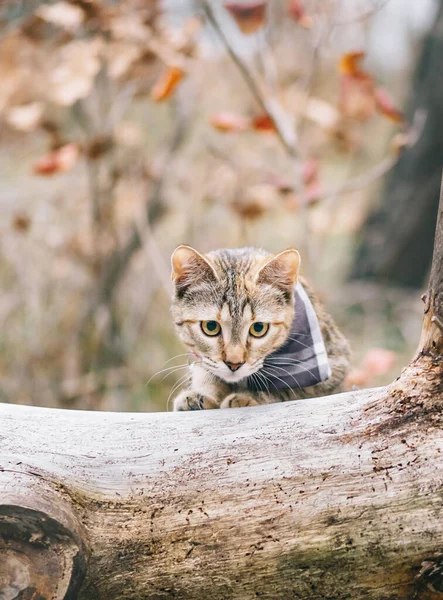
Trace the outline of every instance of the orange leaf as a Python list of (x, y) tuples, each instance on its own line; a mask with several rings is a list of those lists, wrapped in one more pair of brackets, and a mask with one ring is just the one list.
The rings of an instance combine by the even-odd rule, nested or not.
[(176, 66), (169, 66), (161, 75), (155, 84), (151, 92), (151, 96), (154, 101), (159, 102), (165, 100), (171, 96), (182, 79), (184, 75), (184, 71), (180, 68)]
[(365, 71), (361, 69), (360, 64), (364, 57), (365, 57), (365, 53), (362, 51), (357, 51), (344, 54), (341, 58), (338, 65), (338, 69), (342, 74), (350, 76), (356, 78), (365, 78), (369, 77)]
[(75, 164), (78, 158), (80, 149), (78, 144), (74, 143), (69, 143), (54, 150), (45, 155), (33, 165), (33, 170), (34, 174), (47, 176), (71, 170)]
[(306, 15), (303, 4), (299, 0), (290, 0), (288, 8), (288, 12), (291, 17), (304, 28), (309, 29), (312, 25), (312, 16)]
[(228, 112), (219, 112), (211, 117), (210, 121), (211, 125), (220, 131), (225, 132), (239, 132), (247, 130), (249, 126), (249, 120), (243, 116)]
[(267, 114), (263, 114), (253, 118), (251, 124), (253, 129), (260, 131), (266, 131), (268, 132), (275, 131), (275, 124), (271, 117)]
[(395, 106), (392, 100), (387, 93), (383, 88), (376, 88), (374, 93), (375, 97), (375, 101), (377, 109), (380, 113), (395, 123), (402, 124), (404, 121), (404, 117), (402, 113)]
[(264, 25), (266, 17), (266, 4), (264, 1), (258, 2), (250, 2), (246, 3), (238, 2), (225, 2), (224, 7), (229, 12), (236, 22), (240, 30), (246, 35), (254, 33)]

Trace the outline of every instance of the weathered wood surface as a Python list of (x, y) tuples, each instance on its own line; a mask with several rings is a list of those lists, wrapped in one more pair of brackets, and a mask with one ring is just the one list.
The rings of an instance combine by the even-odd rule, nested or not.
[[(381, 598), (433, 598), (426, 581), (434, 576), (433, 587), (443, 589), (443, 578), (437, 570), (419, 575), (426, 561), (439, 565), (437, 553), (443, 549), (443, 438), (439, 415), (418, 404), (402, 409), (393, 390), (380, 389), (254, 408), (172, 414), (128, 414), (68, 411), (0, 404), (0, 548), (1, 600), (16, 598), (198, 599)], [(43, 556), (53, 563), (41, 576)]]

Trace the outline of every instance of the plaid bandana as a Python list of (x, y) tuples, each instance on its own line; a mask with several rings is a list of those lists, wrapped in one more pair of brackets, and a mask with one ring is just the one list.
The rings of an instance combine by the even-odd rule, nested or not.
[(271, 391), (310, 387), (328, 379), (331, 375), (331, 371), (326, 350), (317, 317), (311, 302), (306, 292), (299, 282), (294, 289), (295, 297), (295, 316), (286, 342), (276, 351), (266, 357), (263, 366), (254, 376), (247, 379), (247, 388), (252, 391)]

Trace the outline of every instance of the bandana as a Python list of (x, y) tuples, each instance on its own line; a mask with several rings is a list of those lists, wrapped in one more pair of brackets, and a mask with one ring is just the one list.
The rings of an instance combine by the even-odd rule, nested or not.
[(326, 380), (330, 377), (331, 371), (325, 346), (316, 313), (306, 292), (301, 284), (297, 283), (294, 289), (295, 301), (295, 314), (287, 341), (277, 350), (265, 358), (263, 366), (257, 373), (247, 378), (247, 388), (252, 391), (279, 391), (309, 387)]

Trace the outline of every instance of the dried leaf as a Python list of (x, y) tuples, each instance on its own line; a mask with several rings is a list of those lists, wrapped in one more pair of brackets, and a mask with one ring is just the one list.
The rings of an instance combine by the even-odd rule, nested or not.
[(267, 114), (263, 114), (256, 117), (252, 119), (251, 124), (252, 128), (259, 131), (272, 132), (276, 130), (275, 124), (271, 117)]
[(106, 61), (108, 66), (108, 72), (111, 78), (116, 79), (125, 75), (135, 62), (139, 59), (142, 54), (142, 49), (133, 44), (118, 41), (116, 42), (110, 42), (105, 45), (101, 53), (101, 54)]
[(263, 1), (259, 2), (250, 2), (246, 3), (238, 2), (225, 2), (224, 7), (231, 15), (236, 22), (240, 30), (246, 35), (253, 34), (264, 25), (266, 18), (266, 3)]
[(302, 167), (302, 174), (305, 185), (308, 185), (318, 180), (318, 175), (319, 165), (317, 160), (313, 158), (310, 158), (303, 162)]
[(349, 388), (353, 385), (362, 386), (368, 384), (372, 378), (385, 374), (391, 370), (394, 366), (396, 361), (396, 355), (394, 352), (380, 348), (370, 348), (364, 357), (360, 367), (352, 370), (348, 375), (346, 379), (346, 384)]
[(78, 144), (74, 143), (69, 143), (50, 152), (37, 161), (33, 166), (33, 173), (44, 176), (49, 176), (58, 173), (65, 172), (71, 170), (77, 161), (80, 149)]
[(64, 29), (72, 32), (78, 29), (82, 24), (85, 17), (85, 13), (80, 7), (64, 1), (59, 1), (52, 5), (44, 4), (39, 7), (36, 11), (35, 14), (46, 22), (51, 23)]
[(376, 105), (373, 82), (370, 78), (355, 78), (349, 75), (342, 75), (340, 85), (340, 107), (343, 115), (347, 118), (360, 121), (366, 121), (376, 113)]
[(212, 116), (210, 120), (211, 125), (220, 131), (225, 132), (241, 132), (246, 130), (249, 128), (250, 122), (247, 118), (237, 114), (228, 112), (219, 112)]
[(151, 94), (152, 99), (157, 102), (163, 101), (171, 96), (182, 79), (184, 75), (184, 71), (180, 67), (174, 66), (169, 66), (161, 75), (153, 87)]
[(300, 0), (290, 0), (288, 7), (288, 12), (292, 19), (305, 28), (308, 29), (312, 27), (312, 17), (306, 14), (303, 4)]
[(345, 53), (340, 59), (338, 67), (340, 73), (344, 75), (348, 75), (354, 78), (364, 78), (369, 77), (364, 70), (361, 69), (360, 64), (364, 58), (366, 54), (362, 51), (354, 51), (356, 52)]
[(12, 224), (13, 228), (20, 233), (24, 233), (28, 232), (31, 226), (31, 219), (27, 214), (23, 213), (19, 213), (14, 216)]
[(394, 352), (381, 348), (371, 348), (366, 354), (363, 360), (362, 367), (372, 376), (377, 376), (385, 374), (394, 367), (396, 360), (396, 355)]
[(17, 130), (25, 132), (29, 132), (35, 129), (40, 123), (43, 112), (43, 105), (39, 102), (34, 102), (28, 104), (14, 107), (9, 110), (6, 115), (6, 122), (12, 127)]
[(302, 198), (292, 190), (292, 193), (286, 194), (285, 201), (285, 206), (288, 210), (295, 211), (299, 210), (303, 206), (307, 206), (314, 205), (322, 199), (324, 192), (323, 187), (319, 182), (315, 181), (307, 186), (304, 190)]
[(389, 96), (387, 92), (382, 88), (376, 88), (374, 93), (375, 97), (376, 107), (379, 112), (386, 117), (395, 123), (400, 124), (404, 123), (404, 117), (400, 110), (396, 108), (392, 100)]
[(99, 55), (103, 43), (98, 39), (90, 40), (76, 40), (65, 45), (61, 50), (58, 60), (58, 64), (52, 72), (50, 83), (48, 87), (50, 99), (59, 104), (66, 106), (72, 105), (76, 101), (89, 95), (94, 79), (100, 68), (101, 64)]
[(345, 385), (348, 389), (354, 386), (361, 387), (365, 385), (368, 381), (368, 375), (366, 371), (360, 368), (356, 368), (351, 370), (348, 374), (345, 381)]
[(231, 205), (233, 210), (243, 219), (254, 220), (261, 217), (276, 204), (278, 200), (275, 187), (267, 184), (259, 184), (248, 187), (240, 197), (236, 197)]

